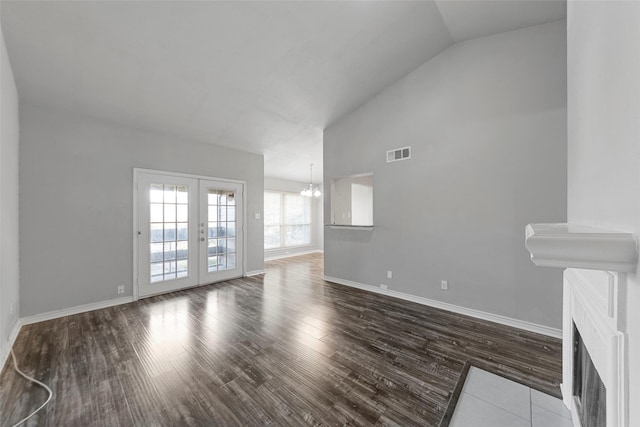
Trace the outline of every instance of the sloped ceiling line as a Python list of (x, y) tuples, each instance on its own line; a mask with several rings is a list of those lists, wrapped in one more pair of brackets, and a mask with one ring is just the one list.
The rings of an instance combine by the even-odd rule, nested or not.
[(560, 19), (566, 16), (565, 1), (475, 1), (289, 2), (152, 2), (0, 1), (1, 23), (21, 101), (104, 119), (114, 123), (264, 154), (266, 176), (305, 182), (309, 163), (315, 163), (314, 172), (322, 178), (322, 129), (359, 106), (455, 42)]

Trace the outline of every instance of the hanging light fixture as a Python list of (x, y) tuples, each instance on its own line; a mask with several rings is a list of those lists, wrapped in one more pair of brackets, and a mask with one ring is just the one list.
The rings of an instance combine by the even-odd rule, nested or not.
[(319, 189), (319, 187), (313, 188), (312, 179), (312, 173), (313, 163), (311, 163), (310, 166), (310, 180), (309, 185), (308, 187), (304, 187), (300, 193), (300, 195), (307, 197), (320, 197), (322, 193)]

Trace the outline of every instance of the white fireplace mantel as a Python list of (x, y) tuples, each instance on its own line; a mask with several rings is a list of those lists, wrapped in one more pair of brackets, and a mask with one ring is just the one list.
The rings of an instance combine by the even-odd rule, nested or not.
[(620, 272), (635, 272), (638, 256), (637, 243), (633, 234), (568, 223), (548, 223), (546, 224), (529, 224), (526, 228), (525, 246), (531, 254), (532, 261), (536, 266), (590, 269)]
[(638, 257), (637, 243), (633, 234), (574, 224), (557, 223), (553, 224), (529, 224), (526, 228), (525, 246), (530, 252), (533, 263), (538, 266), (557, 267), (565, 268), (563, 283), (563, 382), (561, 386), (565, 405), (570, 409), (575, 426), (580, 426), (579, 415), (573, 390), (574, 374), (574, 351), (577, 333), (586, 347), (589, 355), (606, 389), (606, 426), (628, 427), (628, 347), (626, 301), (627, 273), (635, 271)]

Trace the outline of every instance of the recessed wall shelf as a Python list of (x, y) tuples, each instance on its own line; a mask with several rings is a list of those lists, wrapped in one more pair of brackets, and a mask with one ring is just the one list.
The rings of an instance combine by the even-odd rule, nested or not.
[(533, 263), (538, 266), (569, 268), (579, 268), (623, 272), (635, 272), (638, 255), (637, 243), (633, 234), (568, 223), (548, 223), (546, 224), (530, 224), (526, 226), (525, 246), (530, 252)]

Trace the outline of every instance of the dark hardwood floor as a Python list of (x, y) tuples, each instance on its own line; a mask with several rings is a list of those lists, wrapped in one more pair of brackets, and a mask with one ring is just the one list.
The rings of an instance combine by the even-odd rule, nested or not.
[[(13, 348), (22, 370), (51, 386), (55, 394), (50, 404), (26, 424), (47, 426), (214, 425), (369, 425), (434, 426), (440, 423), (464, 365), (469, 361), (558, 397), (561, 374), (561, 344), (560, 340), (322, 281), (322, 254), (314, 254), (266, 263), (266, 275), (234, 280), (142, 300), (138, 302), (24, 326)], [(16, 374), (9, 358), (0, 376), (0, 419), (3, 426), (18, 421), (45, 400), (46, 392)]]

